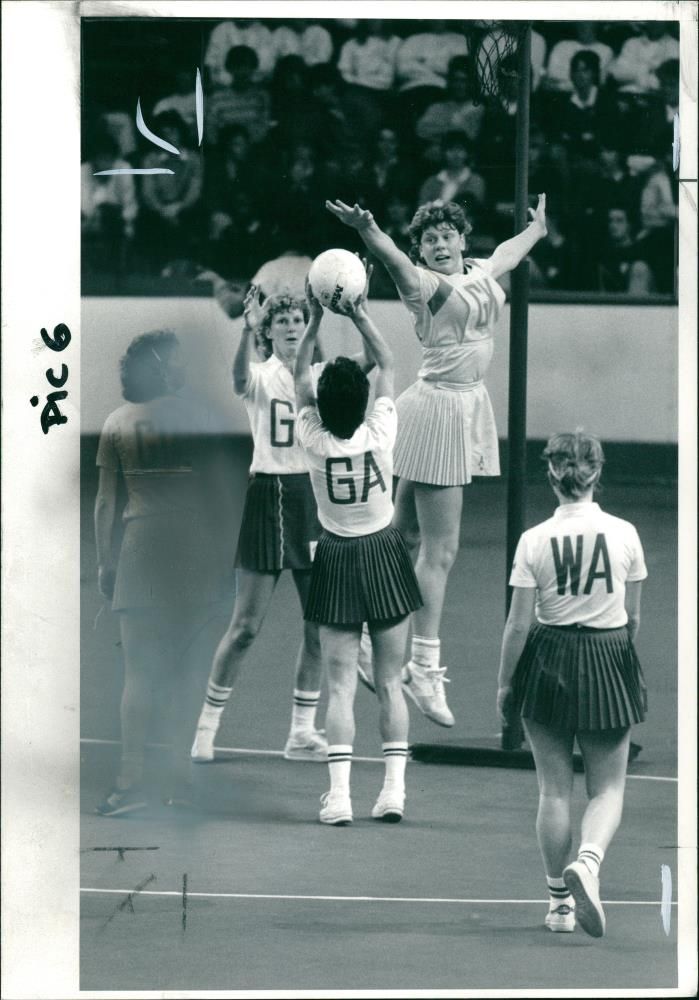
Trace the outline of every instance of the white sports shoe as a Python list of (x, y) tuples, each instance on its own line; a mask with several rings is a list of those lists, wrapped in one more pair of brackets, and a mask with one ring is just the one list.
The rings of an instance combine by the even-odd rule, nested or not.
[(199, 726), (196, 731), (194, 742), (191, 749), (191, 759), (197, 763), (209, 763), (213, 761), (215, 756), (214, 747), (214, 741), (217, 730), (207, 727)]
[(328, 743), (323, 731), (314, 730), (307, 733), (290, 733), (284, 748), (284, 758), (288, 760), (313, 761), (327, 762)]
[(425, 716), (441, 726), (450, 727), (454, 725), (455, 719), (447, 704), (443, 685), (450, 682), (445, 676), (446, 667), (424, 667), (411, 660), (402, 670), (402, 687), (404, 692)]
[(373, 653), (371, 639), (368, 633), (363, 632), (360, 643), (357, 668), (359, 681), (373, 693), (376, 691), (375, 687), (373, 665)]
[(599, 878), (593, 875), (585, 864), (580, 861), (575, 861), (566, 867), (563, 872), (563, 877), (566, 886), (572, 894), (576, 904), (577, 920), (584, 931), (592, 937), (602, 937), (605, 932), (606, 921), (599, 895)]
[(405, 801), (405, 792), (393, 789), (382, 789), (376, 802), (371, 812), (372, 818), (386, 822), (393, 823), (399, 822), (403, 817)]
[(574, 931), (575, 927), (575, 907), (565, 903), (561, 903), (555, 908), (549, 910), (545, 918), (545, 925), (553, 932), (560, 932), (569, 933)]
[(330, 790), (322, 795), (320, 799), (321, 806), (319, 817), (320, 823), (339, 826), (350, 825), (353, 820), (352, 808), (349, 793)]

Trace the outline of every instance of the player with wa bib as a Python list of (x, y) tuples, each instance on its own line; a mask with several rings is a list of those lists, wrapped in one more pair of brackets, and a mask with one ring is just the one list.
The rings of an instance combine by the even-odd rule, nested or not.
[[(191, 754), (197, 764), (214, 760), (214, 742), (223, 713), (246, 656), (261, 627), (282, 570), (291, 570), (302, 608), (306, 602), (315, 547), (319, 531), (316, 507), (303, 452), (297, 440), (293, 374), (297, 347), (309, 313), (305, 299), (286, 294), (269, 296), (261, 307), (259, 289), (252, 284), (245, 299), (243, 332), (233, 365), (234, 391), (243, 399), (250, 422), (254, 447), (236, 559), (236, 599), (231, 622), (216, 650)], [(327, 741), (314, 722), (320, 694), (321, 660), (317, 626), (306, 621), (296, 662), (291, 725), (283, 756), (293, 760), (327, 760)], [(313, 364), (311, 374), (314, 386), (323, 368), (323, 363)], [(362, 353), (357, 359), (368, 371), (371, 366)], [(258, 349), (265, 361), (256, 360)]]
[(363, 339), (367, 356), (374, 358), (378, 369), (374, 405), (367, 416), (369, 388), (367, 376), (352, 359), (340, 357), (327, 364), (314, 389), (310, 360), (324, 309), (308, 287), (312, 315), (298, 351), (295, 376), (299, 440), (306, 454), (322, 529), (316, 552), (305, 615), (307, 622), (318, 623), (329, 694), (326, 719), (330, 789), (321, 799), (320, 822), (345, 826), (354, 820), (350, 795), (350, 775), (355, 728), (353, 707), (357, 682), (357, 660), (363, 622), (367, 623), (374, 653), (375, 685), (380, 707), (379, 725), (385, 762), (384, 783), (371, 815), (385, 822), (397, 822), (403, 817), (409, 717), (401, 686), (401, 671), (409, 614), (423, 604), (403, 535), (393, 526), (392, 478), (397, 419), (393, 393), (393, 356), (365, 310), (366, 292), (346, 308)]
[[(647, 576), (642, 547), (634, 525), (604, 512), (592, 498), (601, 474), (604, 454), (598, 439), (578, 432), (553, 435), (542, 456), (548, 461), (548, 480), (560, 504), (551, 518), (523, 533), (516, 551), (510, 581), (514, 589), (503, 640), (497, 695), (498, 712), (504, 724), (520, 714), (534, 757), (539, 786), (537, 833), (551, 899), (545, 923), (552, 931), (573, 932), (576, 918), (586, 933), (599, 938), (605, 932), (605, 917), (599, 896), (599, 867), (621, 820), (631, 726), (644, 720), (647, 707), (646, 688), (633, 644), (640, 622), (641, 581)], [(577, 859), (569, 863), (572, 840), (570, 810), (573, 781), (573, 745), (576, 738), (583, 757), (589, 802), (582, 818), (581, 841)]]

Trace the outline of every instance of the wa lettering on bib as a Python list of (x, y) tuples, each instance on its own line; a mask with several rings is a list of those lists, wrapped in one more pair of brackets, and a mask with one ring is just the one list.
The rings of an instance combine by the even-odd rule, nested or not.
[[(563, 536), (560, 546), (558, 538), (552, 536), (550, 540), (557, 581), (557, 593), (562, 596), (568, 594), (577, 596), (579, 592), (584, 556), (584, 535), (575, 535), (574, 545), (572, 536)], [(595, 538), (588, 571), (582, 593), (589, 596), (596, 580), (604, 580), (607, 593), (611, 594), (614, 590), (611, 563), (605, 535), (599, 532)]]

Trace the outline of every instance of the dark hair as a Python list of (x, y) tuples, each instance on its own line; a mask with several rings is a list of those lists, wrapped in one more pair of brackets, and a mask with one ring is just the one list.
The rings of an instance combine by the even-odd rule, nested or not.
[(253, 71), (257, 69), (259, 65), (259, 59), (255, 50), (248, 46), (242, 45), (232, 46), (225, 58), (225, 69), (232, 74), (237, 68), (247, 68)]
[(570, 71), (571, 75), (576, 66), (581, 65), (591, 70), (595, 79), (595, 83), (599, 83), (600, 75), (600, 59), (596, 52), (589, 50), (579, 50), (572, 58), (570, 64)]
[(548, 464), (548, 480), (551, 487), (557, 489), (565, 498), (574, 499), (583, 495), (591, 488), (596, 488), (601, 475), (603, 464), (605, 460), (601, 442), (595, 437), (576, 429), (576, 433), (561, 433), (553, 435), (548, 441), (542, 457)]
[(460, 130), (449, 130), (442, 136), (441, 145), (443, 150), (458, 148), (464, 149), (469, 154), (471, 150), (471, 144), (466, 133)]
[(146, 402), (169, 393), (173, 388), (169, 375), (168, 363), (173, 352), (180, 343), (174, 332), (159, 330), (142, 334), (132, 340), (120, 361), (120, 375), (123, 398), (129, 402), (137, 403)]
[(256, 341), (258, 349), (268, 358), (272, 355), (272, 347), (270, 337), (270, 327), (275, 316), (283, 312), (289, 312), (300, 308), (307, 323), (309, 315), (308, 303), (305, 298), (294, 296), (289, 293), (271, 295), (265, 300), (263, 313), (257, 333)]
[(317, 403), (319, 415), (325, 428), (338, 438), (350, 439), (364, 419), (369, 393), (369, 383), (366, 375), (355, 361), (343, 356), (338, 356), (334, 361), (326, 364), (318, 382), (317, 391)]
[(425, 230), (431, 226), (446, 224), (452, 227), (460, 234), (467, 236), (471, 233), (472, 227), (468, 221), (462, 208), (454, 202), (443, 203), (432, 202), (420, 206), (416, 212), (409, 226), (409, 233), (411, 238), (410, 257), (413, 262), (417, 262), (421, 259), (419, 246), (421, 238)]
[(180, 137), (186, 136), (186, 126), (182, 117), (174, 110), (167, 110), (158, 114), (153, 120), (153, 129), (157, 134), (162, 128), (173, 127), (178, 129)]

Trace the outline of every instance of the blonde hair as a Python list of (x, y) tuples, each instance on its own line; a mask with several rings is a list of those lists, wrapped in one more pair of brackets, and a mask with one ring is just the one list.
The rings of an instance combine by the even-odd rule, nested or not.
[(548, 463), (548, 478), (550, 485), (568, 499), (575, 499), (597, 487), (605, 460), (601, 443), (595, 436), (586, 434), (580, 428), (573, 433), (561, 433), (553, 435), (548, 441), (542, 457)]

